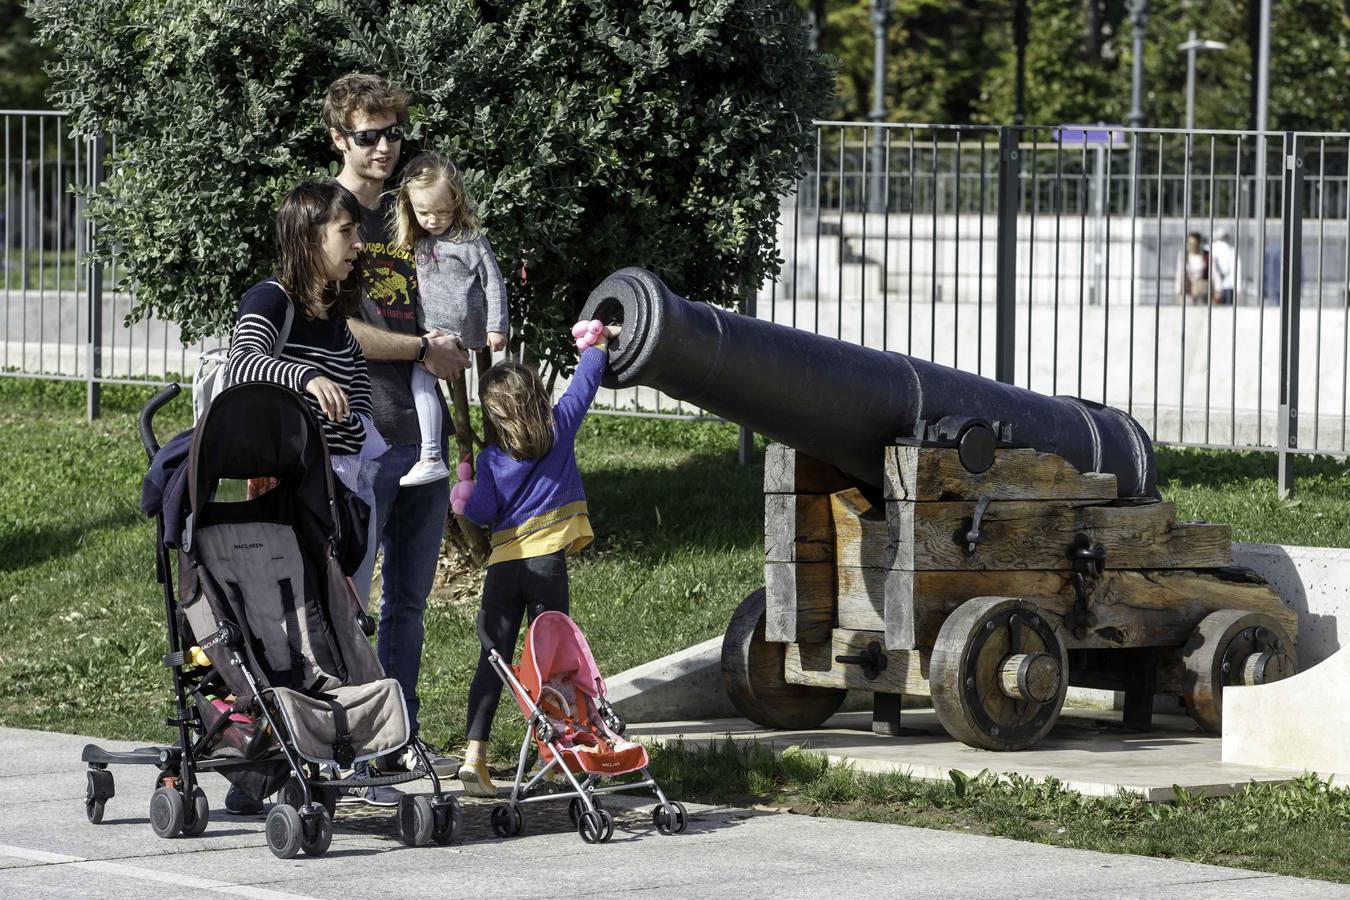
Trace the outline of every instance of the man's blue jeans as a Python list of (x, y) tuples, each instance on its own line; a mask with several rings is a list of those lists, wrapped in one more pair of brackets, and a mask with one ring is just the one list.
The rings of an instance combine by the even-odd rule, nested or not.
[(406, 702), (413, 734), (417, 734), (419, 703), (417, 689), (424, 638), (424, 614), (435, 575), (449, 507), (449, 480), (413, 487), (400, 487), (399, 480), (421, 456), (416, 444), (395, 444), (376, 461), (379, 465), (374, 480), (377, 538), (383, 551), (381, 600), (376, 653), (387, 675), (399, 681)]

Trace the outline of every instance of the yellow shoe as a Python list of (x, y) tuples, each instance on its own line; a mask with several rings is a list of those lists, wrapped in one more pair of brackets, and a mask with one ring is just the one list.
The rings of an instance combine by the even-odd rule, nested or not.
[(464, 789), (466, 795), (474, 797), (495, 797), (497, 793), (496, 785), (492, 781), (485, 761), (480, 759), (466, 761), (458, 770), (458, 777)]

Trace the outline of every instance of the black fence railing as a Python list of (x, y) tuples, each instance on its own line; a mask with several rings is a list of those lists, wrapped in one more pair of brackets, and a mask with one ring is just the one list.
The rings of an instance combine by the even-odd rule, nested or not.
[[(1350, 351), (1350, 135), (1132, 129), (1112, 126), (1018, 127), (822, 122), (797, 190), (782, 200), (777, 277), (747, 294), (746, 311), (759, 317), (878, 348), (898, 350), (1049, 393), (1070, 393), (1130, 411), (1159, 443), (1278, 451), (1282, 489), (1292, 488), (1292, 459), (1303, 452), (1350, 456), (1347, 409)], [(0, 111), (3, 201), (0, 213), (2, 375), (84, 380), (95, 415), (100, 384), (187, 377), (206, 342), (184, 345), (174, 324), (150, 320), (124, 325), (133, 298), (114, 262), (104, 271), (90, 263), (91, 227), (83, 216), (81, 192), (101, 180), (104, 153), (115, 159), (115, 144), (71, 139), (62, 113)], [(640, 389), (601, 395), (610, 412), (681, 417), (703, 415), (686, 404)]]

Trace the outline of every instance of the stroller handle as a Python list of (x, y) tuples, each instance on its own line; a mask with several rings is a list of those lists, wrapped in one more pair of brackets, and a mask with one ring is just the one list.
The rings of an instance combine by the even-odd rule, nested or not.
[(180, 394), (182, 389), (178, 383), (170, 383), (153, 397), (140, 412), (139, 419), (139, 433), (148, 458), (152, 460), (160, 448), (154, 433), (152, 422), (159, 409)]

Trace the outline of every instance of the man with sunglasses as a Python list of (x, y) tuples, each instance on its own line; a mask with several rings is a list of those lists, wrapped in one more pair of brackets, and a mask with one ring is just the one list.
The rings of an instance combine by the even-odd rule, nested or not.
[[(348, 322), (368, 362), (376, 426), (391, 447), (380, 459), (374, 485), (377, 538), (383, 551), (381, 599), (377, 651), (385, 672), (401, 685), (415, 735), (418, 727), (418, 681), (424, 636), (424, 613), (436, 570), (448, 513), (449, 481), (410, 487), (400, 487), (399, 479), (420, 456), (420, 431), (411, 391), (412, 366), (420, 362), (442, 379), (468, 366), (469, 357), (457, 338), (433, 332), (423, 336), (417, 326), (417, 270), (410, 249), (394, 246), (386, 217), (393, 197), (384, 188), (399, 163), (407, 117), (408, 94), (381, 76), (349, 73), (329, 86), (323, 105), (323, 120), (344, 165), (336, 180), (356, 196), (363, 210), (361, 264), (364, 287), (360, 316)], [(397, 805), (400, 792), (387, 786), (365, 789), (361, 798), (378, 805)], [(423, 747), (438, 774), (455, 774), (459, 763)], [(381, 768), (410, 770), (417, 762), (411, 751), (397, 758), (380, 760)]]

